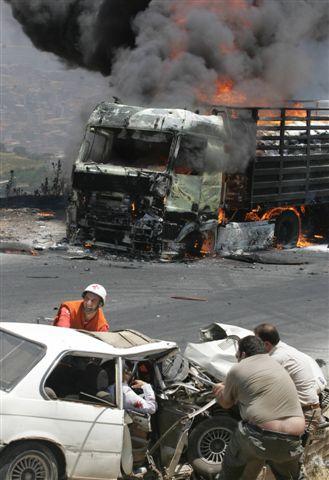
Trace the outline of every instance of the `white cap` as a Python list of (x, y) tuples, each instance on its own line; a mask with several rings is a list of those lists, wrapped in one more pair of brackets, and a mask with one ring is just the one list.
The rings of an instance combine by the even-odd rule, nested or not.
[(104, 305), (106, 298), (106, 294), (107, 294), (105, 289), (102, 285), (98, 284), (92, 284), (88, 286), (87, 286), (83, 292), (83, 297), (85, 293), (90, 292), (99, 296), (102, 300), (103, 305)]

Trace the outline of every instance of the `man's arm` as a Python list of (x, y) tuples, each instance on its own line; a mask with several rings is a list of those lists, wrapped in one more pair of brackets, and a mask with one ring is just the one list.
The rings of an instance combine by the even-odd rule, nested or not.
[(213, 388), (213, 392), (215, 396), (217, 401), (224, 409), (228, 409), (232, 407), (235, 403), (233, 399), (229, 396), (224, 383), (220, 383), (216, 384)]
[(69, 309), (64, 306), (62, 307), (61, 307), (56, 324), (56, 326), (70, 328), (71, 322), (71, 315)]
[(109, 330), (109, 325), (107, 324), (103, 325), (98, 331), (103, 332), (108, 332)]
[(127, 386), (123, 386), (124, 400), (124, 408), (129, 410), (129, 409), (143, 413), (154, 414), (157, 409), (157, 405), (153, 389), (151, 385), (141, 380), (136, 380), (132, 386), (134, 388), (142, 388), (143, 390), (144, 398), (133, 391), (133, 389)]

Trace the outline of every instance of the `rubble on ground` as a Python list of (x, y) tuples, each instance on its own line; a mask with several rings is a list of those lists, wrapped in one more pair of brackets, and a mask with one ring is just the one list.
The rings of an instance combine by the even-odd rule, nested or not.
[(1, 209), (0, 230), (2, 249), (23, 250), (29, 249), (38, 250), (42, 250), (47, 249), (56, 245), (65, 237), (65, 230), (64, 211), (55, 212), (51, 211), (44, 212), (40, 209), (28, 208), (21, 208), (19, 209)]

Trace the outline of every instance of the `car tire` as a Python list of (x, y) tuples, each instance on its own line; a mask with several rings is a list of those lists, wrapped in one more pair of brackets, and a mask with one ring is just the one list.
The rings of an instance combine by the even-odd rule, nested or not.
[(7, 448), (5, 451), (0, 457), (0, 479), (5, 480), (22, 480), (30, 477), (26, 477), (29, 473), (31, 477), (40, 480), (59, 480), (59, 470), (58, 463), (55, 456), (50, 449), (41, 443), (32, 441), (27, 441)]
[(201, 475), (201, 478), (212, 479), (215, 475), (221, 471), (222, 461), (232, 433), (237, 426), (238, 422), (233, 418), (223, 415), (219, 415), (200, 422), (192, 431), (189, 437), (187, 454), (189, 462), (197, 474)]
[(297, 244), (300, 232), (300, 221), (297, 215), (293, 211), (287, 210), (278, 216), (275, 223), (275, 229), (274, 233), (276, 242), (277, 245), (281, 245), (285, 247), (295, 247)]

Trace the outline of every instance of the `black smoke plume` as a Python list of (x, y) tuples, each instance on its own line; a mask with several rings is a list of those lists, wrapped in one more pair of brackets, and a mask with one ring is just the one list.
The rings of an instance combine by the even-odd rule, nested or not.
[(143, 11), (148, 5), (151, 0), (4, 0), (11, 5), (13, 15), (22, 26), (24, 31), (38, 49), (53, 53), (72, 67), (83, 67), (89, 70), (99, 71), (104, 75), (109, 75), (116, 50), (120, 47), (132, 48), (135, 43), (135, 34), (132, 26), (132, 22), (137, 13)]
[[(328, 98), (329, 0), (5, 0), (11, 5), (14, 16), (22, 25), (25, 32), (39, 49), (55, 53), (71, 66), (81, 66), (110, 77), (110, 83), (117, 95), (127, 103), (134, 103), (147, 105), (192, 107), (200, 102), (260, 104), (292, 99), (297, 97)], [(226, 97), (225, 82), (230, 86), (231, 101)]]

